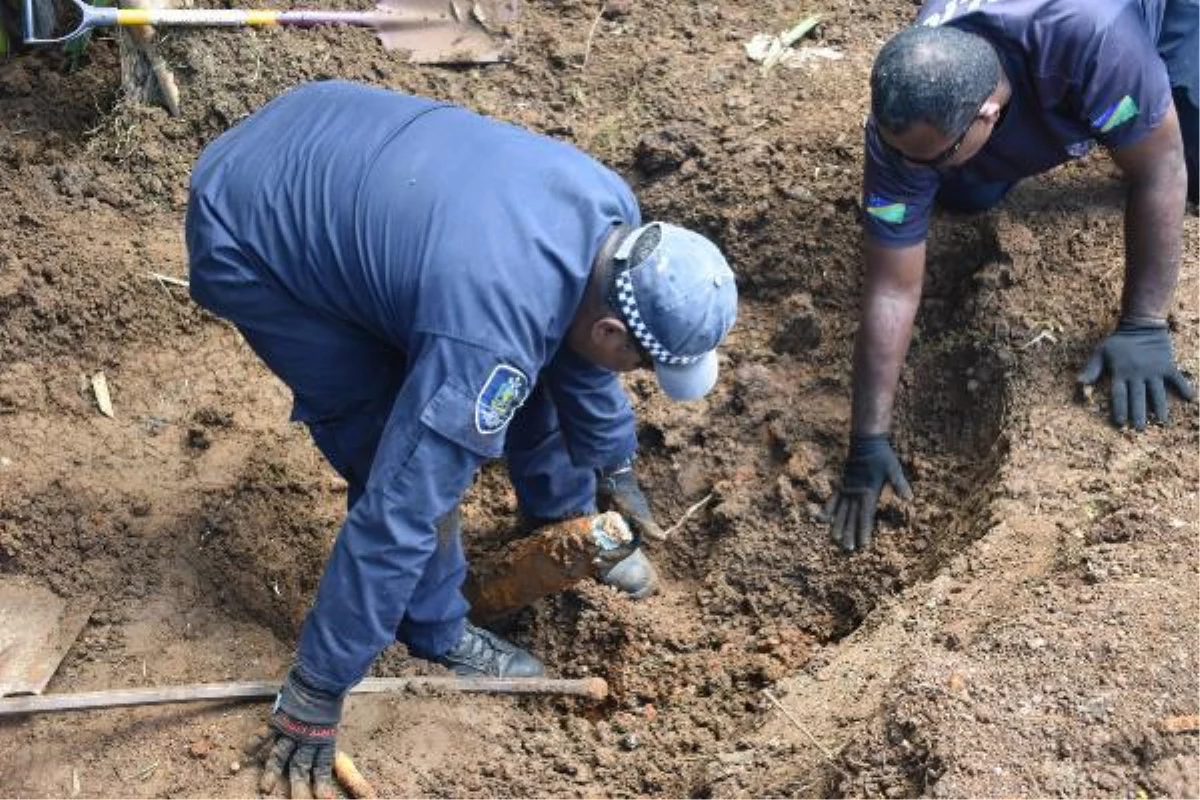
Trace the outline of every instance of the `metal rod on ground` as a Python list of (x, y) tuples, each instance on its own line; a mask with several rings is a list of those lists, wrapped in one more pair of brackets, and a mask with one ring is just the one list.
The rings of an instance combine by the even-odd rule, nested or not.
[[(202, 701), (269, 699), (276, 697), (281, 681), (251, 681), (170, 686), (0, 698), (0, 717), (21, 714)], [(492, 678), (484, 677), (464, 678), (421, 676), (396, 678), (368, 678), (353, 687), (349, 694), (370, 694), (391, 693), (414, 689), (428, 689), (476, 693), (543, 694), (575, 695), (598, 700), (607, 696), (608, 688), (604, 679), (597, 677), (574, 679), (532, 678)]]

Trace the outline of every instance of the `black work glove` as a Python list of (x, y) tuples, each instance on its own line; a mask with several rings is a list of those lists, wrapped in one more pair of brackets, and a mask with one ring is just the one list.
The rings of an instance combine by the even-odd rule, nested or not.
[(895, 493), (905, 500), (912, 500), (912, 492), (899, 461), (886, 434), (861, 435), (855, 434), (851, 437), (850, 451), (843, 469), (842, 482), (823, 511), (823, 519), (830, 523), (831, 537), (846, 553), (867, 547), (871, 541), (879, 498), (885, 483), (890, 483)]
[(264, 795), (272, 792), (287, 768), (290, 798), (338, 798), (333, 779), (333, 765), (336, 752), (336, 730), (342, 714), (343, 697), (319, 690), (305, 682), (293, 666), (278, 694), (269, 724), (270, 728), (256, 747), (266, 760), (259, 788)]
[(597, 476), (597, 504), (602, 511), (612, 510), (622, 515), (629, 523), (635, 535), (639, 537), (646, 537), (659, 541), (665, 538), (662, 528), (655, 522), (647, 500), (640, 487), (633, 468), (633, 459), (630, 458), (615, 466), (599, 470)]
[(1112, 420), (1119, 429), (1129, 422), (1138, 431), (1144, 430), (1147, 422), (1147, 396), (1151, 412), (1161, 425), (1170, 421), (1166, 386), (1170, 386), (1186, 401), (1195, 399), (1195, 389), (1180, 372), (1176, 364), (1171, 338), (1165, 321), (1140, 319), (1123, 319), (1116, 330), (1101, 342), (1077, 378), (1078, 383), (1088, 385), (1095, 383), (1107, 367), (1111, 380), (1111, 404)]

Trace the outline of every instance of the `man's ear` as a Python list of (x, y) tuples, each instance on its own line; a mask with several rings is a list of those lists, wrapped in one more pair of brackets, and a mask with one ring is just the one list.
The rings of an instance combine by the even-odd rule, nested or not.
[(995, 125), (999, 119), (1003, 108), (1003, 104), (995, 95), (991, 95), (984, 103), (979, 110), (977, 117), (989, 125)]
[(627, 329), (623, 322), (613, 317), (604, 316), (598, 319), (592, 324), (590, 332), (592, 343), (600, 348), (610, 348), (624, 343), (626, 337)]

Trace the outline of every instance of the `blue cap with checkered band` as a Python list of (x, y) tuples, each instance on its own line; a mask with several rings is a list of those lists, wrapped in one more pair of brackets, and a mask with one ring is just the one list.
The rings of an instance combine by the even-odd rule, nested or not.
[(719, 249), (708, 239), (692, 231), (659, 221), (635, 229), (624, 239), (614, 255), (614, 277), (608, 301), (654, 361), (657, 381), (668, 396), (677, 401), (695, 400), (707, 394), (715, 384), (718, 370), (716, 350), (736, 321), (737, 291), (733, 273)]

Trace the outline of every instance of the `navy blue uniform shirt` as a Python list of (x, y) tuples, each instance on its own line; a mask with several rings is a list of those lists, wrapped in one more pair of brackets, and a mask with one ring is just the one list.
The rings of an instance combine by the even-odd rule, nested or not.
[[(375, 656), (391, 642), (436, 541), (435, 522), (455, 507), (484, 459), (501, 456), (507, 425), (540, 378), (556, 398), (559, 420), (574, 464), (595, 468), (620, 462), (636, 449), (633, 413), (617, 376), (568, 352), (562, 343), (587, 286), (593, 260), (614, 224), (640, 225), (638, 203), (623, 179), (574, 147), (446, 104), (362, 86), (333, 82), (308, 85), (280, 97), (209, 145), (194, 170), (188, 237), (193, 259), (193, 297), (218, 310), (231, 286), (267, 284), (319, 318), (337, 321), (401, 352), (404, 377), (378, 447), (364, 494), (353, 504), (331, 556), (300, 641), (299, 661), (306, 678), (325, 690), (342, 691), (362, 677)], [(296, 395), (295, 418), (311, 422), (352, 407), (357, 387), (323, 383), (321, 365), (304, 365), (308, 389)]]
[[(949, 25), (985, 37), (997, 50), (1012, 87), (1012, 97), (1002, 119), (981, 151), (957, 170), (970, 182), (1010, 182), (1038, 174), (1085, 154), (1097, 143), (1111, 149), (1134, 145), (1160, 124), (1173, 100), (1167, 70), (1156, 49), (1165, 0), (931, 0), (922, 6), (916, 24)], [(866, 230), (875, 241), (898, 248), (925, 240), (930, 212), (941, 178), (935, 169), (908, 164), (882, 145), (874, 119), (867, 120), (863, 192)]]

